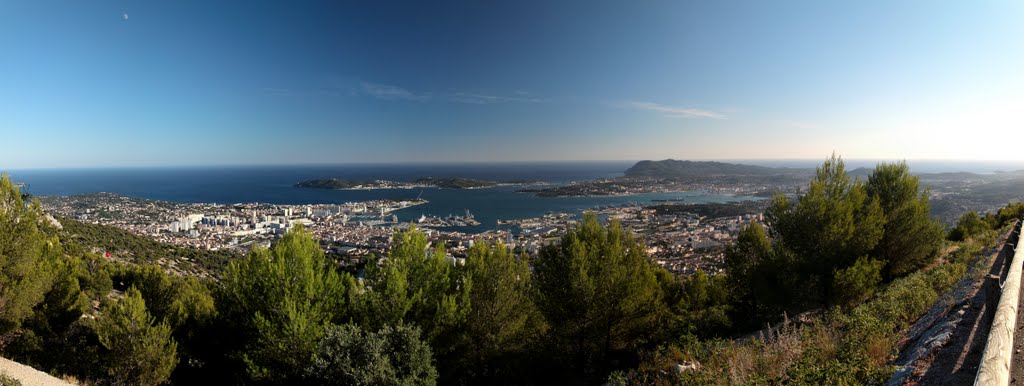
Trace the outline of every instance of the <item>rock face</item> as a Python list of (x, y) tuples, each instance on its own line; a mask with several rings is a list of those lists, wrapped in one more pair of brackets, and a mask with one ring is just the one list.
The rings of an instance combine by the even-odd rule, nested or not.
[(702, 366), (698, 361), (685, 361), (681, 364), (677, 364), (676, 369), (677, 373), (681, 374), (690, 371), (700, 370)]
[(48, 222), (55, 228), (58, 230), (62, 230), (63, 228), (62, 224), (59, 221), (49, 214), (46, 214), (45, 217)]
[(28, 366), (15, 362), (9, 360), (5, 358), (0, 358), (0, 373), (5, 374), (9, 377), (20, 381), (23, 385), (56, 386), (73, 386), (70, 383)]

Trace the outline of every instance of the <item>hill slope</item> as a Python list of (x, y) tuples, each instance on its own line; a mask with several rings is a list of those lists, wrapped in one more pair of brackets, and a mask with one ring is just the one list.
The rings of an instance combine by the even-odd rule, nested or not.
[(714, 161), (695, 161), (666, 159), (661, 161), (640, 161), (625, 171), (626, 177), (654, 177), (658, 178), (677, 177), (737, 176), (764, 176), (786, 174), (799, 174), (812, 172), (812, 170), (806, 169), (780, 168), (727, 163)]

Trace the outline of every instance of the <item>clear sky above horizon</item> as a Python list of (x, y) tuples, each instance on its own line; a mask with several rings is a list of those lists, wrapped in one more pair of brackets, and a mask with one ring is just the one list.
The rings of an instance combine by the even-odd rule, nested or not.
[(411, 1), (238, 1), (31, 0), (0, 3), (0, 169), (41, 167), (382, 162), (415, 162), (637, 159), (821, 159), (834, 151), (848, 158), (1024, 160), (1024, 106), (1024, 3), (1017, 1), (479, 1), (437, 2)]

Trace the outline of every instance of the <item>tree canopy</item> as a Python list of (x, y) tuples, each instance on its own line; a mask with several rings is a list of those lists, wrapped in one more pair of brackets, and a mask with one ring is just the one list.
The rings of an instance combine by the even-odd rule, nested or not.
[(170, 376), (178, 361), (176, 353), (177, 344), (171, 337), (171, 327), (166, 323), (157, 321), (148, 313), (140, 291), (133, 287), (125, 293), (125, 297), (112, 305), (105, 317), (99, 319), (97, 329), (100, 342), (109, 352), (106, 364), (111, 384), (118, 385), (157, 385), (165, 382)]
[(543, 248), (534, 264), (535, 278), (539, 292), (537, 304), (551, 328), (548, 349), (561, 354), (563, 363), (588, 371), (606, 367), (611, 354), (616, 351), (636, 348), (640, 338), (653, 328), (660, 310), (662, 293), (656, 279), (654, 267), (635, 238), (616, 221), (612, 221), (608, 228), (603, 228), (594, 213), (587, 213), (579, 224), (565, 235), (559, 244), (552, 244)]
[(53, 278), (50, 268), (62, 254), (60, 242), (56, 237), (43, 231), (49, 225), (37, 199), (30, 203), (25, 203), (19, 191), (7, 175), (0, 176), (0, 337), (17, 329), (26, 318), (30, 317), (35, 306), (41, 302), (52, 284)]
[(245, 258), (231, 263), (222, 282), (220, 308), (227, 318), (227, 322), (237, 334), (241, 343), (234, 355), (244, 362), (247, 373), (252, 379), (278, 382), (288, 379), (300, 379), (302, 370), (309, 364), (318, 341), (322, 338), (329, 323), (341, 318), (347, 289), (352, 285), (352, 277), (341, 274), (326, 259), (318, 244), (305, 230), (299, 228), (286, 234), (270, 249), (256, 249)]

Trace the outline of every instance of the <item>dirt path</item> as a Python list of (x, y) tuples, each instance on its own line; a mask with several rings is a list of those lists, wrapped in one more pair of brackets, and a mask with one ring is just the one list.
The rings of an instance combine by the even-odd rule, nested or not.
[(897, 364), (903, 366), (903, 377), (894, 377), (889, 384), (948, 385), (969, 385), (973, 384), (990, 328), (995, 307), (999, 299), (999, 284), (1005, 276), (1017, 239), (1017, 233), (1001, 236), (999, 251), (987, 256), (986, 274), (979, 279), (969, 278), (965, 279), (913, 326), (908, 336), (909, 341), (903, 346)]
[(11, 361), (5, 358), (0, 358), (0, 372), (20, 381), (25, 386), (71, 386), (72, 384), (30, 367), (16, 362)]

